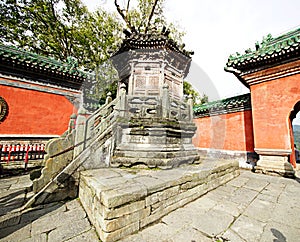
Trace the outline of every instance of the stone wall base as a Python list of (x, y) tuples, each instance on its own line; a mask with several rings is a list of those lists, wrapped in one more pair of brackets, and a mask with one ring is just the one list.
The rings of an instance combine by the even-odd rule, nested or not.
[(240, 168), (251, 169), (255, 166), (258, 159), (259, 158), (257, 153), (255, 152), (242, 151), (230, 150), (213, 149), (203, 148), (198, 148), (198, 152), (200, 156), (200, 159), (205, 161), (206, 159), (210, 160), (211, 159), (226, 159), (235, 160), (239, 162), (239, 166)]
[(260, 155), (260, 159), (257, 163), (257, 167), (256, 165), (255, 170), (257, 172), (265, 173), (263, 174), (277, 175), (289, 177), (293, 177), (295, 176), (295, 172), (292, 166), (288, 161), (288, 157), (286, 156), (263, 155), (262, 155)]
[(80, 178), (79, 195), (80, 200), (91, 222), (95, 227), (100, 237), (103, 242), (114, 241), (118, 240), (136, 232), (148, 225), (157, 221), (164, 216), (174, 210), (198, 198), (209, 191), (225, 183), (239, 175), (239, 169), (238, 162), (234, 161), (219, 161), (217, 162), (208, 162), (198, 165), (187, 165), (170, 170), (148, 169), (128, 169), (109, 168), (93, 170), (81, 172)]

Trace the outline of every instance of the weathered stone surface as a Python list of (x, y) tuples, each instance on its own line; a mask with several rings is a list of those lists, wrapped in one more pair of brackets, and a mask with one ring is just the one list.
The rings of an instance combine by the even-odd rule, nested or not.
[(202, 215), (201, 214), (201, 219), (199, 219), (193, 220), (192, 226), (198, 230), (211, 237), (217, 236), (218, 235), (225, 231), (231, 224), (234, 220), (233, 216), (221, 211), (213, 210), (209, 210), (209, 211)]
[(41, 233), (43, 234), (39, 234), (35, 235), (32, 237), (22, 240), (22, 242), (47, 242), (47, 237), (48, 237), (46, 233)]
[(93, 170), (90, 170), (81, 172), (82, 176), (85, 177), (92, 177), (96, 179), (97, 179), (97, 177), (104, 179), (116, 177), (120, 177), (121, 175), (116, 171), (118, 170), (108, 169), (97, 169)]
[(151, 194), (155, 192), (160, 191), (168, 187), (168, 184), (167, 184), (162, 180), (161, 179), (149, 176), (140, 176), (142, 177), (138, 177), (134, 178), (134, 182), (135, 181), (142, 184), (146, 187), (147, 191), (147, 194)]
[(103, 207), (102, 216), (103, 217), (106, 219), (111, 219), (121, 217), (143, 209), (145, 208), (145, 201), (143, 200), (135, 202), (134, 202), (124, 206), (114, 209), (109, 209), (105, 207)]
[(274, 208), (277, 212), (278, 211), (277, 213), (272, 215), (272, 221), (276, 222), (276, 221), (280, 223), (288, 226), (291, 225), (296, 228), (300, 229), (300, 222), (298, 218), (298, 217), (300, 213), (300, 209), (298, 206), (294, 206), (294, 204), (293, 202), (289, 202), (286, 204), (282, 204), (278, 203)]
[(264, 231), (262, 235), (261, 236), (260, 241), (264, 242), (275, 241), (298, 241), (299, 239), (299, 228), (295, 228), (293, 225), (293, 224), (288, 225), (284, 225), (281, 223), (276, 222), (272, 222), (268, 224), (267, 225), (264, 229)]
[(184, 228), (176, 233), (170, 237), (170, 241), (174, 242), (179, 241), (192, 241), (207, 242), (211, 242), (212, 240), (213, 239), (209, 238), (199, 231), (197, 229), (193, 228), (189, 227), (191, 228)]
[(273, 213), (273, 210), (275, 206), (275, 204), (271, 202), (263, 200), (258, 199), (254, 199), (256, 200), (250, 204), (244, 212), (245, 215), (247, 216), (255, 219), (262, 222), (268, 222), (268, 221), (271, 217)]
[[(99, 235), (101, 240), (104, 241), (109, 242), (116, 241), (120, 239), (136, 232), (139, 230), (139, 223), (137, 222), (134, 223), (129, 225), (113, 232), (109, 233), (107, 233), (101, 230), (97, 230)], [(95, 228), (97, 229), (97, 227)]]
[(17, 212), (18, 213), (9, 213), (0, 217), (0, 228), (3, 228), (1, 229), (8, 227), (13, 226), (19, 223), (21, 218), (21, 213)]
[(106, 207), (110, 208), (115, 207), (131, 202), (137, 201), (146, 196), (147, 192), (146, 188), (140, 185), (140, 184), (136, 185), (132, 184), (132, 185), (123, 184), (123, 187), (120, 188), (116, 190), (112, 190), (104, 191), (101, 195), (101, 203), (105, 205)]
[(84, 210), (80, 206), (80, 208), (64, 212), (59, 212), (49, 216), (35, 220), (32, 224), (32, 230), (31, 232), (33, 235), (50, 231), (57, 227), (62, 226), (66, 223), (71, 222), (82, 220), (86, 217), (86, 214)]
[[(234, 170), (239, 167), (233, 162), (220, 162), (221, 169), (215, 164), (211, 166), (214, 171), (213, 175), (209, 170), (200, 165), (186, 166), (171, 170), (157, 170), (129, 169), (104, 169), (92, 172), (86, 171), (81, 173), (80, 190), (83, 189), (84, 191), (79, 191), (80, 199), (83, 205), (86, 209), (88, 215), (98, 232), (104, 238), (116, 237), (117, 231), (121, 233), (125, 229), (127, 225), (138, 223), (138, 227), (141, 228), (156, 221), (172, 211), (196, 199), (200, 196), (206, 193), (209, 189), (213, 189), (240, 174)], [(101, 177), (101, 173), (105, 174), (105, 171), (109, 171), (108, 175)], [(235, 166), (230, 169), (228, 164), (235, 164)], [(182, 189), (183, 184), (191, 183)], [(208, 178), (204, 177), (208, 174)]]
[(90, 230), (90, 225), (89, 221), (85, 218), (85, 219), (78, 220), (73, 222), (74, 223), (69, 223), (62, 226), (57, 227), (48, 234), (48, 241), (51, 242), (60, 241), (64, 241), (77, 236), (89, 230)]
[(145, 202), (146, 200), (146, 205), (147, 207), (154, 204), (165, 200), (169, 198), (178, 194), (179, 192), (179, 186), (175, 186), (164, 190), (160, 192), (158, 192), (146, 197)]
[[(230, 228), (213, 239), (215, 241), (229, 239), (233, 241), (298, 241), (300, 231), (299, 224), (299, 212), (297, 200), (297, 190), (299, 185), (297, 180), (261, 175), (242, 170), (241, 175), (234, 179), (238, 182), (246, 178), (266, 181), (271, 183), (260, 192), (244, 187), (234, 187), (226, 184), (208, 193), (196, 200), (176, 210), (161, 218), (162, 222), (157, 224), (157, 220), (154, 221), (154, 225), (142, 229), (135, 223), (137, 233), (122, 240), (123, 241), (134, 241), (138, 242), (143, 241), (185, 241), (196, 240), (198, 233), (194, 235), (191, 223), (195, 221), (197, 222), (206, 220), (205, 214), (212, 210), (218, 212), (235, 216), (237, 211), (240, 211), (241, 215), (235, 217)], [(33, 231), (29, 226), (33, 227), (33, 223), (40, 221), (46, 221), (47, 217), (56, 217), (56, 213), (64, 223), (56, 222), (57, 226), (48, 232), (49, 233), (69, 224), (77, 223), (78, 219), (74, 218), (74, 213), (66, 213), (72, 211), (80, 210), (80, 201), (75, 200), (65, 203), (58, 203), (41, 206), (23, 212), (18, 214), (8, 214), (14, 217), (17, 215), (21, 219), (14, 220), (14, 225), (4, 228), (0, 226), (0, 241), (44, 241), (46, 233), (42, 232), (37, 234), (32, 234)], [(95, 238), (96, 234), (90, 228), (89, 230), (67, 240), (70, 241), (89, 241), (87, 237), (92, 236), (91, 241), (99, 241)], [(258, 193), (250, 203), (247, 196), (245, 202), (236, 205), (235, 209), (232, 207), (235, 203), (231, 201), (230, 197), (239, 195), (242, 198), (235, 197), (237, 201), (242, 201), (246, 190)], [(271, 211), (271, 217), (265, 222), (257, 221), (257, 218)], [(205, 237), (198, 239), (201, 241), (211, 240), (211, 238), (200, 231), (196, 230)], [(275, 205), (274, 207), (268, 206), (261, 206), (260, 201), (271, 203)], [(144, 170), (135, 175), (149, 175), (149, 170)], [(180, 200), (175, 206), (167, 209), (175, 209), (183, 205)], [(215, 216), (211, 216), (212, 219), (220, 220), (220, 218)], [(158, 212), (156, 219), (163, 215)], [(6, 218), (10, 218), (2, 215), (0, 219)], [(242, 188), (244, 192), (236, 192)], [(80, 221), (86, 218), (79, 218)], [(257, 210), (255, 205), (259, 205)], [(116, 241), (112, 237), (111, 241)], [(257, 235), (262, 232), (260, 237)], [(180, 194), (190, 191), (188, 190)]]
[(238, 187), (241, 187), (245, 185), (250, 179), (247, 177), (240, 177), (242, 178), (232, 180), (227, 183), (227, 185)]
[(192, 219), (195, 214), (200, 215), (200, 214), (204, 214), (207, 211), (203, 209), (198, 209), (195, 211), (189, 210), (184, 208), (180, 208), (175, 211), (169, 214), (162, 218), (162, 222), (168, 226), (168, 227), (176, 230), (185, 227), (191, 227), (191, 222), (192, 224), (193, 219)]
[(92, 229), (88, 230), (88, 231), (81, 234), (66, 241), (69, 242), (95, 242), (99, 241), (99, 239), (97, 235), (95, 230), (93, 229)]
[(28, 209), (22, 212), (21, 219), (20, 223), (27, 223), (35, 221), (37, 219), (41, 219), (55, 214), (56, 213), (61, 213), (66, 212), (66, 208), (64, 204), (61, 202), (57, 203), (53, 203), (51, 204), (41, 205), (39, 206), (34, 208)]
[(142, 234), (137, 234), (137, 236), (131, 236), (127, 238), (120, 240), (123, 242), (128, 242), (137, 241), (135, 242), (142, 241), (152, 242), (163, 241), (170, 242), (172, 241), (170, 237), (174, 234), (173, 233), (165, 224), (160, 223), (152, 226), (148, 227), (145, 229), (144, 229)]
[(219, 203), (215, 206), (214, 205), (214, 210), (225, 212), (228, 214), (233, 215), (231, 216), (238, 217), (241, 213), (242, 211), (238, 208), (238, 204), (233, 202), (224, 200), (225, 201), (223, 201)]
[(17, 224), (15, 225), (10, 227), (4, 228), (0, 227), (0, 241), (24, 241), (22, 240), (30, 237), (31, 224)]
[(267, 181), (255, 179), (251, 179), (243, 186), (246, 188), (251, 189), (257, 191), (262, 191), (268, 184), (269, 186), (269, 182)]
[(274, 197), (278, 197), (282, 192), (283, 191), (283, 187), (278, 186), (278, 184), (274, 184), (270, 183), (262, 192), (261, 190), (261, 194), (270, 196)]
[(246, 216), (242, 215), (237, 219), (231, 227), (231, 229), (237, 233), (242, 238), (246, 241), (252, 242), (260, 241), (261, 236), (263, 232), (263, 229), (266, 224), (267, 223), (260, 222), (257, 220), (250, 218)]
[(72, 132), (65, 137), (55, 138), (57, 139), (50, 140), (46, 146), (47, 157), (46, 155), (45, 158), (45, 166), (42, 170), (41, 172), (41, 176), (33, 181), (33, 190), (36, 194), (39, 191), (49, 182), (60, 172), (62, 171), (64, 167), (65, 167), (72, 161), (73, 157), (73, 150), (64, 153), (58, 156), (51, 158), (50, 157), (57, 154), (74, 145), (74, 132)]
[(108, 219), (102, 218), (98, 218), (99, 223), (101, 227), (104, 232), (110, 232), (115, 231), (135, 222), (137, 222), (146, 217), (149, 216), (150, 212), (150, 207), (147, 207), (147, 208), (134, 212), (130, 214), (125, 215), (116, 219), (106, 220)]
[(253, 190), (247, 189), (242, 187), (234, 192), (233, 196), (230, 197), (230, 201), (240, 204), (249, 204), (258, 194), (259, 193)]
[(234, 231), (230, 229), (228, 229), (222, 236), (222, 238), (226, 241), (242, 242), (247, 242), (242, 238)]

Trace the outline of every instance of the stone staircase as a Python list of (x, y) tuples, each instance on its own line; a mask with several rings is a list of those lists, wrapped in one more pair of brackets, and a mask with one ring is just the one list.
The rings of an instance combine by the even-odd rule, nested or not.
[(35, 194), (24, 206), (26, 208), (40, 204), (63, 200), (67, 198), (74, 198), (78, 196), (79, 172), (83, 170), (92, 169), (97, 169), (108, 166), (113, 148), (114, 129), (119, 112), (120, 97), (113, 100), (108, 96), (106, 104), (104, 105), (94, 113), (88, 117), (84, 109), (79, 109), (75, 128), (71, 129), (73, 120), (70, 121), (69, 129), (60, 137), (49, 141), (46, 147), (47, 156), (45, 158), (45, 165), (41, 172), (41, 176), (33, 181), (33, 190)]
[(114, 101), (108, 96), (106, 104), (88, 117), (84, 109), (79, 109), (74, 129), (74, 116), (71, 120), (68, 131), (60, 138), (49, 141), (46, 147), (47, 154), (44, 167), (39, 178), (33, 181), (34, 196), (24, 205), (23, 209), (42, 204), (78, 197), (87, 213), (90, 221), (97, 231), (102, 241), (116, 241), (141, 229), (152, 223), (156, 222), (170, 212), (196, 199), (204, 194), (239, 175), (238, 163), (230, 161), (213, 161), (202, 164), (196, 149), (192, 146), (191, 139), (195, 130), (192, 120), (192, 103), (172, 99), (166, 88), (163, 96), (159, 98), (126, 95), (126, 87), (122, 86), (118, 97)]
[(27, 203), (25, 207), (76, 197), (78, 193), (80, 171), (111, 167), (133, 167), (137, 165), (152, 168), (170, 169), (185, 164), (199, 163), (199, 154), (191, 142), (196, 128), (192, 121), (193, 115), (191, 98), (186, 102), (172, 98), (169, 93), (168, 86), (164, 86), (161, 97), (126, 95), (126, 85), (122, 85), (118, 96), (114, 101), (108, 95), (106, 104), (89, 117), (83, 108), (79, 109), (75, 129), (73, 129), (75, 120), (71, 119), (68, 131), (61, 137), (50, 141), (46, 147), (45, 166), (41, 172), (41, 176), (33, 181), (33, 190), (35, 194)]

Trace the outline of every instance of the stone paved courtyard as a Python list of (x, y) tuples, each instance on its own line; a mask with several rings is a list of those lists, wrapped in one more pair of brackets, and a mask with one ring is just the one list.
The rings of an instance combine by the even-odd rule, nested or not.
[[(292, 179), (256, 174), (246, 170), (241, 170), (240, 176), (189, 204), (165, 216), (160, 222), (150, 226), (136, 234), (123, 239), (123, 241), (209, 241), (299, 241), (300, 233), (300, 205), (299, 201), (300, 187), (300, 178)], [(31, 194), (26, 194), (26, 187), (30, 186), (29, 175), (10, 178), (0, 179), (0, 241), (90, 241), (98, 241), (97, 234), (88, 221), (86, 214), (82, 208), (78, 199), (62, 203), (55, 203), (38, 207), (22, 213), (15, 212)]]

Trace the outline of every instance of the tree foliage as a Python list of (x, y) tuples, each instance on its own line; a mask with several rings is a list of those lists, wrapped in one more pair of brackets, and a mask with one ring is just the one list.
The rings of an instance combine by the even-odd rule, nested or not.
[(168, 23), (164, 14), (164, 6), (165, 0), (138, 0), (137, 5), (132, 4), (132, 1), (128, 0), (127, 1), (121, 0), (114, 0), (115, 5), (118, 12), (125, 24), (125, 27), (129, 29), (132, 33), (145, 33), (152, 32), (161, 31), (163, 27), (169, 29), (170, 37), (176, 41), (180, 44), (185, 33), (178, 30), (179, 27), (172, 23)]
[[(2, 0), (0, 3), (0, 29), (1, 33), (0, 40), (1, 43), (10, 44), (41, 55), (52, 57), (64, 61), (70, 56), (75, 57), (78, 61), (79, 66), (89, 70), (93, 70), (93, 78), (89, 79), (84, 85), (84, 95), (89, 99), (105, 100), (105, 96), (107, 92), (111, 92), (114, 96), (116, 92), (117, 73), (112, 67), (110, 61), (107, 61), (111, 55), (116, 49), (121, 40), (122, 32), (122, 25), (116, 14), (109, 13), (100, 8), (93, 12), (89, 12), (86, 6), (79, 0)], [(180, 43), (184, 33), (177, 30), (174, 24), (169, 24), (166, 19), (163, 12), (164, 8), (164, 0), (138, 0), (136, 5), (134, 1), (114, 0), (117, 11), (123, 20), (126, 28), (133, 32), (145, 33), (159, 31), (159, 33), (164, 26), (170, 30), (170, 37)], [(198, 94), (189, 85), (184, 84), (185, 94), (193, 94), (195, 101)]]
[(0, 42), (11, 44), (45, 56), (51, 56), (64, 61), (68, 56), (72, 56), (78, 59), (79, 65), (92, 69), (110, 57), (110, 52), (115, 50), (117, 42), (120, 38), (121, 34), (119, 21), (112, 15), (100, 9), (93, 13), (90, 13), (80, 0), (5, 0), (0, 2), (1, 24), (1, 33)]
[(187, 96), (192, 95), (193, 99), (195, 104), (203, 104), (208, 102), (208, 96), (205, 94), (202, 95), (204, 96), (200, 96), (200, 95), (193, 87), (189, 82), (185, 81), (184, 81), (183, 85), (184, 95)]

